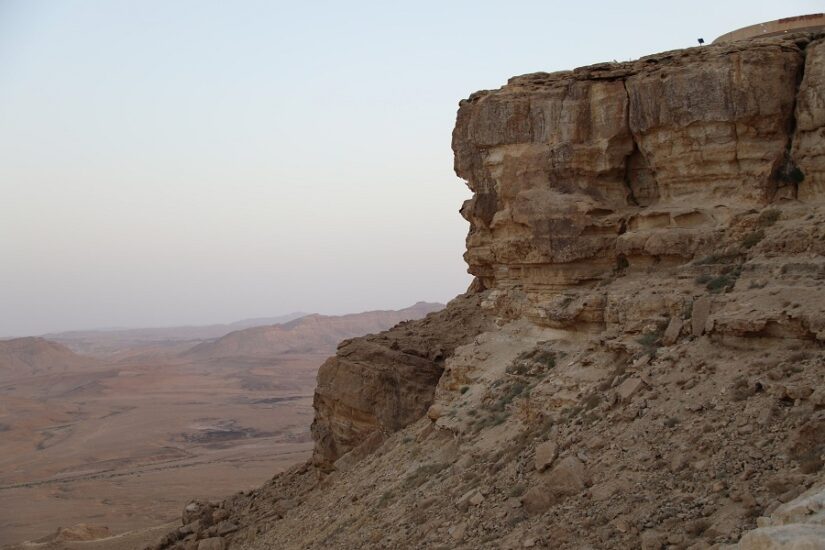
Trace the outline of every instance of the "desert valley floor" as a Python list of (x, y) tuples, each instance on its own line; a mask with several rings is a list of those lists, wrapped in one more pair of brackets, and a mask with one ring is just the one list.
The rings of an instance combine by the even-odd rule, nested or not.
[[(309, 428), (313, 418), (312, 400), (317, 370), (341, 340), (385, 329), (403, 320), (419, 318), (442, 305), (420, 303), (402, 310), (369, 312), (340, 316), (304, 315), (288, 322), (229, 330), (237, 326), (113, 332), (64, 333), (43, 338), (0, 339), (0, 547), (27, 541), (54, 541), (57, 528), (87, 524), (97, 531), (77, 534), (77, 538), (95, 538), (159, 526), (179, 518), (182, 508), (190, 498), (218, 499), (257, 486), (291, 465), (308, 459), (312, 446)], [(154, 534), (135, 535), (124, 547), (134, 547)], [(60, 544), (75, 536), (64, 532)]]
[(80, 373), (48, 374), (17, 383), (0, 385), (0, 414), (4, 421), (0, 449), (0, 545), (45, 536), (56, 528), (82, 522), (108, 526), (113, 533), (162, 523), (179, 516), (183, 498), (190, 496), (214, 498), (260, 484), (286, 465), (306, 459), (311, 446), (308, 429), (312, 416), (311, 399), (315, 373), (325, 354), (298, 354), (278, 360), (277, 366), (269, 362), (218, 365), (207, 363), (99, 365)]

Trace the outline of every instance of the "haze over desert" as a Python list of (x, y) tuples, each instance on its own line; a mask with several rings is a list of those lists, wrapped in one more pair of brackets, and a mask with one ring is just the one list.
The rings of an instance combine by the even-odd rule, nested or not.
[[(0, 545), (44, 538), (58, 528), (85, 524), (107, 528), (111, 534), (156, 527), (178, 517), (183, 501), (190, 497), (209, 499), (256, 487), (280, 471), (309, 457), (311, 445), (312, 398), (318, 366), (333, 352), (339, 340), (385, 329), (403, 320), (416, 319), (443, 306), (421, 303), (405, 310), (368, 312), (337, 317), (314, 315), (285, 316), (282, 323), (236, 329), (237, 325), (118, 331), (89, 331), (50, 335), (53, 340), (36, 337), (0, 341)], [(91, 352), (97, 356), (76, 354), (70, 347)], [(241, 324), (266, 323), (274, 319), (264, 319)]]
[(822, 0), (648, 0), (575, 2), (466, 0), (303, 2), (280, 0), (0, 0), (0, 550), (825, 550), (825, 15)]

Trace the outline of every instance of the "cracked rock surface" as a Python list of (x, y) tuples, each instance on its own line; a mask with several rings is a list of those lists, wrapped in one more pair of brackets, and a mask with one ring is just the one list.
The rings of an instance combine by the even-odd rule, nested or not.
[(822, 514), (825, 464), (825, 66), (825, 35), (805, 33), (661, 53), (628, 63), (607, 63), (559, 73), (518, 76), (498, 90), (478, 92), (461, 102), (453, 135), (456, 170), (475, 194), (461, 209), (470, 226), (465, 257), (476, 282), (443, 311), (372, 336), (345, 342), (321, 370), (315, 402), (315, 457), (257, 489), (214, 503), (191, 503), (179, 530), (166, 536), (156, 548), (434, 548), (592, 548), (697, 549), (825, 548)]

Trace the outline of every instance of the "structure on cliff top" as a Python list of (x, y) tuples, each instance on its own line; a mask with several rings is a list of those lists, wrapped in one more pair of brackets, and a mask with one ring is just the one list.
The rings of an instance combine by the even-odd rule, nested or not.
[(760, 37), (769, 37), (791, 33), (800, 32), (811, 32), (825, 30), (825, 14), (821, 13), (812, 14), (790, 17), (757, 24), (741, 28), (722, 35), (717, 38), (713, 43), (724, 43)]

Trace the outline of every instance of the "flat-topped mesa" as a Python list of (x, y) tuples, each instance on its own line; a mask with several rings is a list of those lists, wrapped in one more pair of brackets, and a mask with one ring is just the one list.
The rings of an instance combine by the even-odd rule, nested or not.
[[(553, 74), (540, 73), (515, 77), (499, 90), (478, 92), (461, 102), (453, 138), (456, 174), (466, 180), (474, 195), (461, 209), (470, 226), (465, 257), (470, 270), (500, 300), (504, 294), (511, 309), (538, 322), (555, 324), (551, 301), (562, 291), (592, 286), (624, 270), (685, 263), (714, 247), (719, 235), (741, 213), (784, 198), (816, 202), (825, 198), (825, 153), (822, 136), (825, 125), (825, 99), (821, 91), (825, 73), (825, 42), (822, 34), (809, 33), (668, 52), (625, 63), (608, 63)], [(591, 302), (577, 313), (582, 321), (600, 322), (599, 305)], [(526, 296), (528, 309), (512, 305)]]

